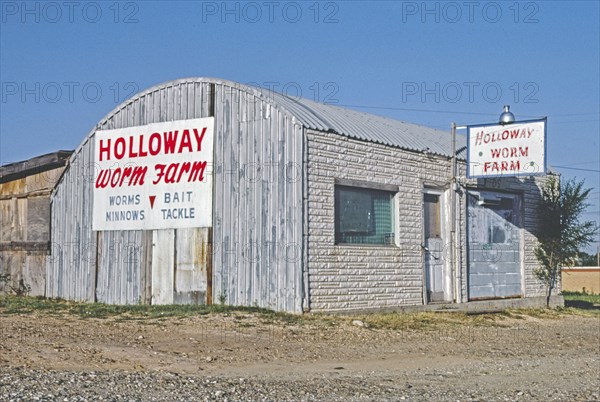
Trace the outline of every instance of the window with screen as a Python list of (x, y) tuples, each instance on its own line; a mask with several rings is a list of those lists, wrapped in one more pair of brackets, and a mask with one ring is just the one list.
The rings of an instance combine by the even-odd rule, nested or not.
[(441, 238), (441, 229), (440, 206), (440, 196), (436, 194), (432, 194), (426, 193), (424, 196), (424, 220), (425, 238)]
[(393, 199), (394, 193), (389, 191), (343, 186), (336, 186), (335, 191), (335, 236), (336, 244), (352, 243), (359, 244), (394, 244), (393, 221)]

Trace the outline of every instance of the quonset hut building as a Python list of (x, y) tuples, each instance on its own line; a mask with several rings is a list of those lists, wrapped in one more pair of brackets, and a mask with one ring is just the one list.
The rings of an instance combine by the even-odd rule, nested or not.
[(392, 309), (416, 306), (534, 305), (543, 303), (544, 287), (535, 277), (536, 209), (544, 176), (469, 180), (465, 178), (465, 138), (458, 136), (457, 182), (453, 185), (451, 133), (293, 97), (219, 79), (195, 78), (169, 82), (150, 88), (119, 105), (95, 126), (72, 155), (51, 196), (51, 254), (47, 264), (46, 296), (117, 304), (216, 303), (264, 307), (287, 312)]

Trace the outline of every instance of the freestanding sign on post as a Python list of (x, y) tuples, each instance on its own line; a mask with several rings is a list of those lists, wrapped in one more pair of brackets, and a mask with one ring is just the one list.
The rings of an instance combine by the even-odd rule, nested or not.
[(546, 118), (542, 119), (517, 122), (505, 125), (497, 124), (467, 126), (467, 177), (472, 178), (521, 176), (541, 175), (546, 173)]
[(212, 227), (212, 178), (214, 117), (160, 123), (95, 132), (95, 171), (93, 195), (93, 230), (139, 230), (205, 227)]

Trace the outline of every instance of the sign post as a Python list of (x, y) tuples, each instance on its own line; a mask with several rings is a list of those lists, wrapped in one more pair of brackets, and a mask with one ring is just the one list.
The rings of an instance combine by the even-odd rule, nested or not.
[(458, 255), (456, 228), (458, 224), (456, 193), (459, 189), (459, 183), (457, 179), (456, 154), (456, 132), (458, 128), (467, 130), (467, 178), (481, 178), (544, 175), (546, 171), (546, 118), (533, 120), (515, 122), (514, 116), (510, 111), (510, 107), (506, 105), (498, 123), (463, 126), (458, 126), (453, 122), (451, 127), (452, 155), (451, 181), (452, 185), (450, 202), (451, 208), (451, 237), (452, 245), (451, 266), (452, 272), (456, 279), (455, 298), (456, 302), (463, 302), (460, 288), (462, 281), (462, 271), (457, 267)]

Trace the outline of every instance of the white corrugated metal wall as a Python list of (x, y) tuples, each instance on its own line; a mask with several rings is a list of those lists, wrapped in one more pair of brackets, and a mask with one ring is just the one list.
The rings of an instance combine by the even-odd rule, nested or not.
[[(209, 238), (203, 229), (184, 229), (159, 231), (92, 231), (92, 193), (94, 174), (94, 131), (127, 127), (159, 122), (206, 117), (214, 112), (215, 122), (214, 195), (212, 241), (212, 299), (217, 302), (222, 294), (231, 305), (255, 305), (283, 311), (301, 312), (303, 295), (302, 278), (302, 143), (303, 129), (290, 114), (274, 106), (272, 100), (249, 88), (231, 82), (211, 79), (191, 79), (174, 81), (150, 89), (119, 106), (97, 125), (72, 156), (69, 167), (55, 189), (52, 198), (52, 254), (48, 261), (46, 294), (50, 297), (121, 304), (179, 302), (191, 302), (174, 294), (164, 297), (165, 289), (156, 289), (156, 275), (173, 276), (171, 283), (185, 284), (177, 280), (177, 268), (194, 260), (194, 251), (183, 239)], [(167, 266), (158, 266), (152, 260), (169, 254)]]

